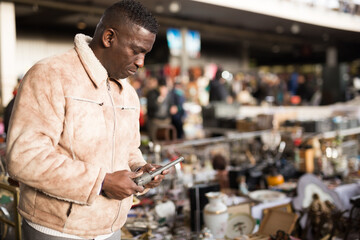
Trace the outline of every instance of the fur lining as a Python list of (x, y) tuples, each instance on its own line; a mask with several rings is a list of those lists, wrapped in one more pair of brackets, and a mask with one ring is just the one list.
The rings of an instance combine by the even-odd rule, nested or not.
[(107, 71), (106, 70), (97, 58), (90, 47), (89, 46), (90, 41), (91, 43), (92, 38), (83, 34), (77, 34), (74, 40), (75, 48), (87, 72), (96, 85), (99, 86), (101, 82), (107, 79), (108, 75)]

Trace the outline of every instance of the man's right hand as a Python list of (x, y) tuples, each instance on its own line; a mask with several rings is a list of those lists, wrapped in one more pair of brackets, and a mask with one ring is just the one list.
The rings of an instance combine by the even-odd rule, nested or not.
[(144, 190), (143, 186), (139, 186), (132, 180), (135, 178), (143, 174), (143, 171), (133, 172), (125, 170), (121, 170), (123, 171), (119, 171), (112, 173), (107, 173), (105, 177), (103, 182), (102, 191), (104, 191), (107, 197), (113, 199), (121, 200), (139, 192), (145, 191)]

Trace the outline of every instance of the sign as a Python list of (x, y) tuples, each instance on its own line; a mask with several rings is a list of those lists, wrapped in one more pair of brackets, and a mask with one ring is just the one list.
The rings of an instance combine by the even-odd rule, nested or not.
[[(193, 58), (197, 58), (200, 56), (201, 42), (200, 38), (200, 34), (198, 31), (188, 30), (186, 32), (185, 40), (186, 52), (189, 57)], [(181, 30), (172, 28), (171, 28), (167, 30), (167, 38), (168, 46), (170, 50), (170, 54), (173, 56), (180, 56), (183, 48), (182, 34)]]

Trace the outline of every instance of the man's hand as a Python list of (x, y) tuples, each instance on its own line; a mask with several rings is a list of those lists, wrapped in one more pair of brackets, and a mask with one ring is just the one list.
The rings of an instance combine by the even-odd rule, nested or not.
[[(160, 174), (155, 177), (151, 182), (145, 185), (146, 188), (154, 188), (160, 185), (160, 184), (165, 177), (170, 171), (170, 169), (166, 169), (168, 170), (165, 170)], [(145, 165), (138, 171), (145, 172), (151, 172), (157, 169), (162, 167), (161, 165), (149, 164), (149, 163)]]
[(110, 173), (106, 174), (105, 179), (104, 178), (102, 189), (105, 193), (108, 198), (120, 200), (142, 191), (145, 189), (141, 186), (138, 186), (133, 180), (133, 178), (135, 178), (139, 176), (143, 173), (141, 170), (137, 172), (133, 172), (125, 170), (121, 170), (123, 171), (119, 171), (112, 173)]
[(170, 113), (171, 115), (175, 115), (178, 111), (178, 107), (176, 105), (172, 105), (170, 108)]

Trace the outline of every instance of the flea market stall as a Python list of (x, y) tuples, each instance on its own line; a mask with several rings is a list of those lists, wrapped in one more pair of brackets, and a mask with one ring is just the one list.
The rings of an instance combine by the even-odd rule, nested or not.
[(159, 188), (155, 189), (144, 196), (137, 197), (124, 230), (129, 239), (136, 237), (143, 239), (270, 239), (290, 239), (317, 239), (335, 236), (344, 239), (359, 234), (359, 197), (360, 193), (359, 150), (359, 113), (356, 107), (339, 105), (326, 107), (299, 107), (295, 108), (271, 107), (270, 108), (237, 106), (238, 111), (224, 112), (224, 108), (208, 110), (209, 121), (204, 120), (204, 138), (181, 141), (168, 141), (146, 144), (143, 151), (148, 160), (163, 164), (180, 156), (186, 158), (184, 162), (176, 166), (174, 171)]

